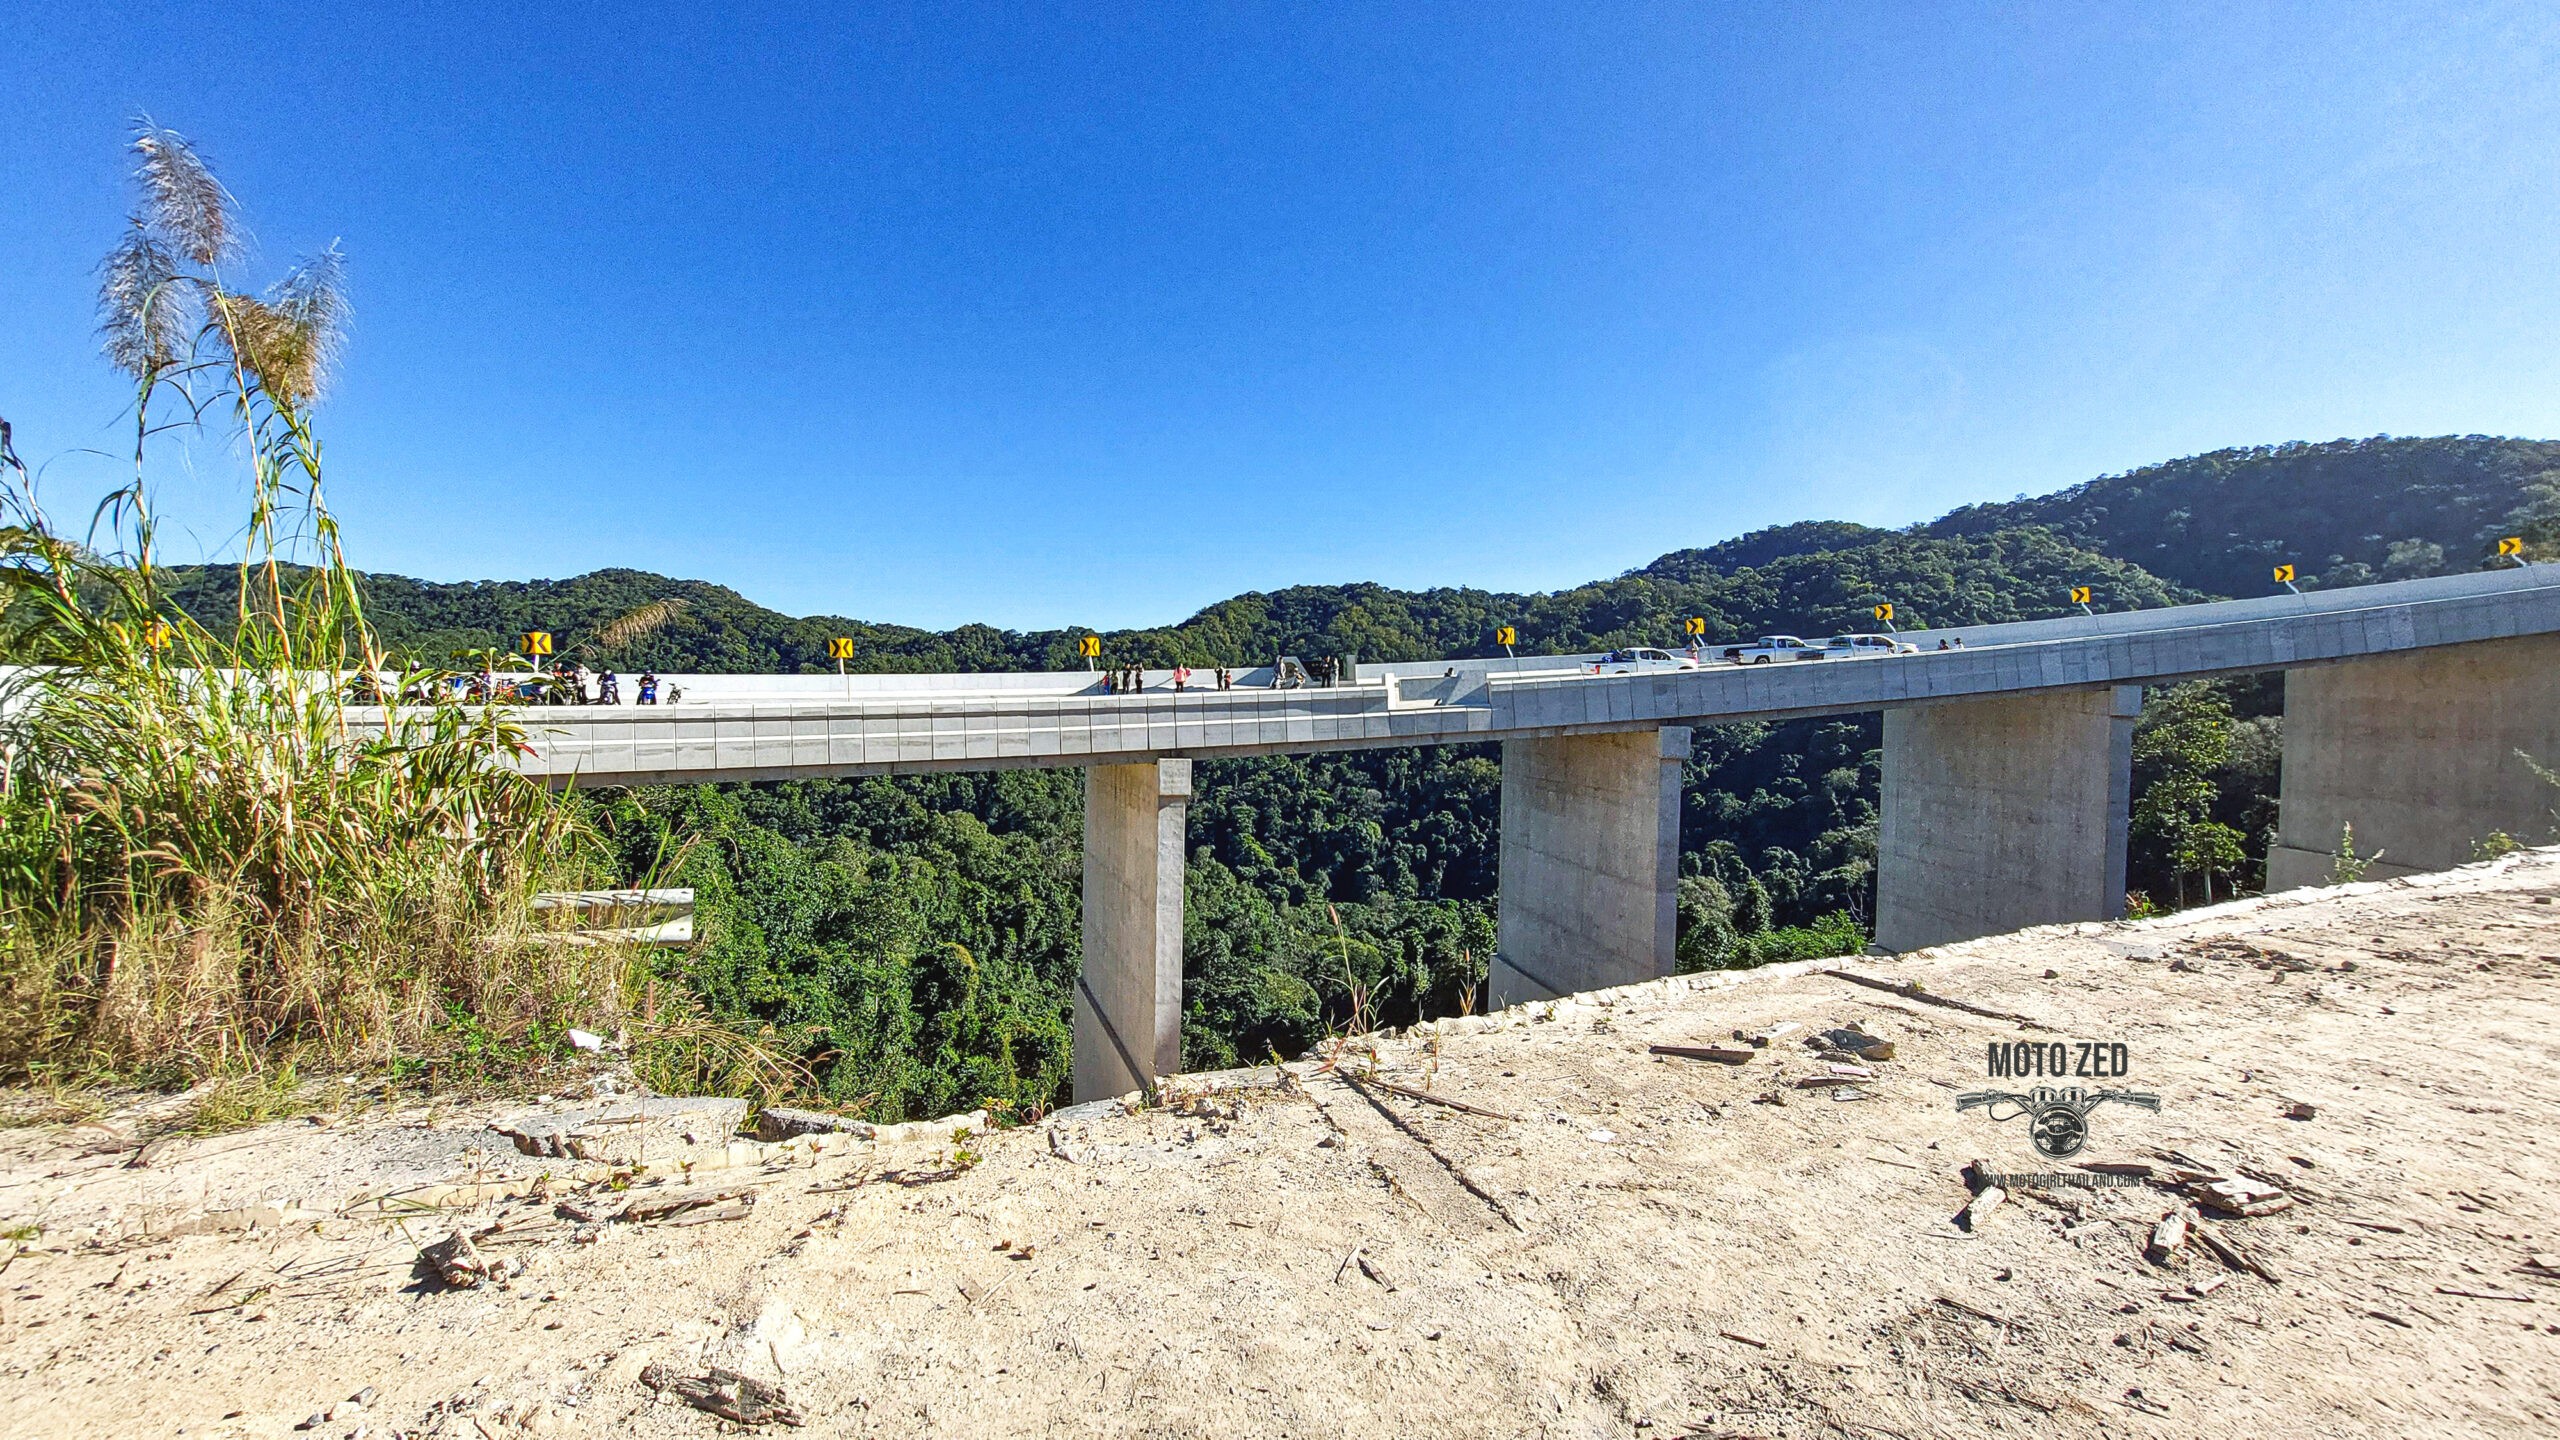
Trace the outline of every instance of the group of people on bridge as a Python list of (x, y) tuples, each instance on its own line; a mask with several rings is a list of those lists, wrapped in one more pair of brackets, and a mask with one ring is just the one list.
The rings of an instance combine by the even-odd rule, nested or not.
[[(1138, 665), (1119, 665), (1105, 672), (1102, 683), (1105, 694), (1136, 694), (1148, 689), (1146, 668)], [(1190, 689), (1196, 672), (1187, 665), (1177, 665), (1170, 670), (1171, 689), (1178, 692)], [(1232, 689), (1234, 684), (1234, 670), (1223, 666), (1213, 668), (1214, 688), (1221, 691)]]

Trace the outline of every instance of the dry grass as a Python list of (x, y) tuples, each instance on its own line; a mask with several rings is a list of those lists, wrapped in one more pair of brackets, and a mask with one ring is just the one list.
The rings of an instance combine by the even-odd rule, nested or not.
[[(0, 1079), (224, 1078), (225, 1090), (198, 1108), (221, 1124), (282, 1104), (296, 1066), (379, 1066), (463, 1048), (483, 1061), (538, 1056), (565, 1025), (609, 1026), (620, 1013), (635, 959), (627, 948), (542, 945), (531, 936), (527, 902), (536, 889), (599, 880), (602, 856), (581, 808), (508, 768), (525, 737), (505, 710), (445, 703), (380, 710), (354, 698), (433, 678), (388, 675), (324, 494), (311, 408), (324, 388), (348, 306), (336, 251), (306, 260), (258, 298), (233, 289), (215, 265), (237, 249), (231, 198), (182, 136), (145, 124), (134, 142), (140, 211), (103, 271), (101, 331), (107, 354), (136, 384), (133, 479), (98, 507), (103, 546), (69, 541), (48, 522), (29, 471), (0, 438), (0, 657), (28, 668), (0, 674)], [(187, 616), (157, 588), (148, 479), (168, 414), (246, 458), (252, 495), (232, 617)]]

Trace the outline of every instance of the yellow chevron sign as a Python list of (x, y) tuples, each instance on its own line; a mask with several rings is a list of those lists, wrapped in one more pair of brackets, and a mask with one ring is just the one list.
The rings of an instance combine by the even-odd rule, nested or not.
[(1874, 606), (1872, 612), (1875, 618), (1880, 621), (1891, 621), (1894, 617), (1894, 607), (1891, 601)]
[(2273, 567), (2273, 578), (2277, 583), (2292, 584), (2296, 578), (2295, 566), (2289, 563)]
[(2077, 586), (2070, 589), (2069, 596), (2071, 603), (2085, 605), (2091, 603), (2092, 593), (2092, 588), (2087, 586)]
[(831, 639), (828, 643), (828, 653), (830, 658), (838, 660), (850, 660), (854, 653), (854, 641), (849, 637), (838, 636)]
[(1077, 654), (1083, 658), (1097, 658), (1100, 653), (1100, 642), (1097, 636), (1088, 635), (1078, 639), (1076, 648)]
[(2517, 536), (2502, 537), (2497, 543), (2496, 552), (2499, 556), (2520, 556), (2523, 546), (2521, 537)]
[(173, 629), (165, 619), (155, 619), (145, 626), (142, 635), (147, 645), (155, 651), (167, 649), (173, 638)]
[(1495, 643), (1507, 647), (1517, 644), (1516, 627), (1505, 625), (1497, 628), (1495, 632)]
[(1690, 617), (1685, 621), (1684, 628), (1686, 633), (1692, 636), (1703, 636), (1706, 630), (1706, 623), (1702, 617)]
[(553, 638), (550, 632), (532, 631), (524, 635), (523, 653), (529, 656), (546, 656), (554, 653)]

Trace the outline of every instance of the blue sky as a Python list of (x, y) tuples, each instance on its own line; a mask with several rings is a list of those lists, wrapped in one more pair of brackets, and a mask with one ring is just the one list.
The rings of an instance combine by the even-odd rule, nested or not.
[[(707, 7), (103, 6), (61, 1), (15, 14), (0, 155), (0, 409), (64, 515), (108, 481), (123, 395), (92, 338), (93, 267), (120, 224), (125, 117), (141, 111), (193, 137), (245, 203), (266, 275), (336, 237), (349, 255), (357, 310), (348, 362), (322, 416), (334, 493), (360, 565), (441, 579), (558, 576), (619, 564), (722, 582), (779, 609), (931, 625), (1154, 624), (1241, 590), (1346, 580), (1541, 590), (1617, 573), (1666, 551), (1801, 517), (1895, 523), (2213, 447), (2380, 433), (2560, 433), (2560, 20), (2548, 6), (1297, 5)], [(241, 484), (218, 447), (166, 478), (178, 549), (228, 542)]]

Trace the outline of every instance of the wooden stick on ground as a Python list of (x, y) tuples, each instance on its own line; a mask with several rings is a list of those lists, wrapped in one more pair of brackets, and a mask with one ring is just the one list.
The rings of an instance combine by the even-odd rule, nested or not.
[(2053, 1028), (2024, 1015), (1994, 1009), (1928, 992), (1915, 982), (1896, 981), (1862, 974), (1844, 968), (1823, 972), (1854, 984), (1898, 995), (1904, 998), (1995, 1019), (2013, 1022), (2029, 1028), (2047, 1030)]
[(1759, 1052), (1753, 1049), (1722, 1047), (1700, 1047), (1662, 1044), (1649, 1046), (1649, 1053), (1684, 1058), (1714, 1061), (1731, 1065), (1737, 1065), (1748, 1062)]
[(1357, 1087), (1372, 1087), (1405, 1097), (1488, 1118), (1516, 1122), (1520, 1120), (1519, 1116), (1487, 1108), (1370, 1076), (1366, 1078), (1344, 1070), (1339, 1077)]

